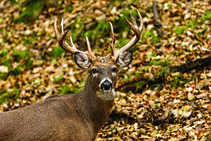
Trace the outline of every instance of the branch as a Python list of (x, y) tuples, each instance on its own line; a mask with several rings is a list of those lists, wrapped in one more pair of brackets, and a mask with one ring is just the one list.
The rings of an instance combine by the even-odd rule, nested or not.
[(164, 32), (162, 30), (162, 24), (158, 13), (157, 6), (157, 2), (154, 0), (153, 2), (153, 6), (154, 20), (154, 25), (156, 29), (158, 34), (159, 34), (159, 36), (163, 37), (164, 36)]
[[(166, 79), (169, 73), (162, 75), (160, 75), (153, 80), (148, 78), (144, 77), (144, 74), (134, 80), (129, 81), (121, 85), (116, 88), (117, 92), (119, 90), (129, 91), (129, 90), (142, 91), (142, 89), (148, 85), (150, 85), (158, 83), (163, 83)], [(208, 56), (203, 58), (198, 59), (194, 61), (187, 62), (186, 64), (183, 64), (179, 66), (171, 66), (170, 65), (169, 72), (180, 72), (182, 73), (187, 72), (194, 69), (203, 67), (204, 66), (209, 66), (209, 65), (211, 62), (211, 55)], [(142, 88), (136, 89), (138, 88), (134, 84), (139, 82), (143, 82), (142, 84)]]
[(174, 66), (170, 67), (170, 71), (173, 72), (178, 72), (178, 71), (182, 73), (198, 68), (209, 64), (210, 62), (211, 64), (211, 55), (203, 58), (200, 58), (192, 62), (192, 61), (189, 62), (185, 64), (183, 64), (179, 66)]

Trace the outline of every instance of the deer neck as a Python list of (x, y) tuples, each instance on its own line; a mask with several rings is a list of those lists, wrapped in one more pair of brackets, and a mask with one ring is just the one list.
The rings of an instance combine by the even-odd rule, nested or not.
[(105, 123), (107, 120), (112, 111), (112, 108), (114, 104), (114, 99), (106, 100), (104, 100), (98, 97), (97, 95), (97, 91), (94, 90), (92, 86), (91, 76), (88, 76), (88, 77), (83, 90), (80, 92), (78, 100), (78, 103), (81, 109), (84, 109), (80, 112), (84, 112), (83, 113), (86, 117), (87, 122), (91, 122), (92, 123), (91, 127), (97, 135), (97, 133)]

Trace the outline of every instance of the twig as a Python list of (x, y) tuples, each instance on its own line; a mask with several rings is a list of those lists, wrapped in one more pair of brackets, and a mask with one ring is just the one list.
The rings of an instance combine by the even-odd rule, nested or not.
[(154, 0), (153, 2), (153, 6), (154, 20), (154, 25), (156, 29), (158, 34), (159, 34), (159, 36), (163, 37), (164, 35), (164, 33), (162, 29), (162, 24), (158, 13), (157, 6), (157, 2)]

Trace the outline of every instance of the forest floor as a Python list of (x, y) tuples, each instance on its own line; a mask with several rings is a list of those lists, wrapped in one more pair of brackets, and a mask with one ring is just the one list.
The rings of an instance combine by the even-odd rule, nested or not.
[[(118, 78), (116, 89), (115, 105), (107, 123), (101, 130), (96, 140), (146, 140), (195, 141), (199, 140), (204, 141), (211, 140), (211, 46), (211, 2), (207, 0), (174, 1), (160, 0), (154, 10), (153, 1), (111, 1), (103, 0), (82, 2), (84, 1), (67, 0), (59, 1), (58, 4), (44, 5), (40, 11), (33, 9), (27, 13), (37, 14), (37, 18), (29, 22), (26, 12), (27, 8), (20, 8), (20, 5), (7, 0), (1, 0), (0, 6), (0, 111), (7, 111), (23, 107), (42, 101), (44, 97), (59, 93), (71, 94), (77, 92), (83, 88), (87, 73), (76, 66), (72, 55), (62, 50), (59, 46), (55, 37), (54, 28), (54, 20), (64, 18), (65, 29), (70, 29), (74, 42), (80, 50), (86, 50), (85, 36), (89, 37), (94, 54), (102, 55), (110, 53), (109, 42), (111, 41), (109, 21), (113, 23), (117, 48), (120, 48), (130, 40), (134, 35), (124, 20), (124, 16), (130, 20), (130, 10), (135, 15), (135, 19), (139, 22), (136, 10), (139, 10), (143, 18), (144, 24), (144, 30), (142, 34), (141, 39), (133, 49), (133, 61), (131, 65), (120, 72)], [(158, 18), (156, 14), (157, 9)]]

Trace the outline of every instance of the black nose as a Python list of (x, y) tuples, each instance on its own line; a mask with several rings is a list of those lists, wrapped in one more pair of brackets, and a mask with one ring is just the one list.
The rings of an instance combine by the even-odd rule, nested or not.
[(108, 90), (112, 88), (112, 83), (107, 80), (103, 82), (101, 86), (101, 89), (104, 90)]

